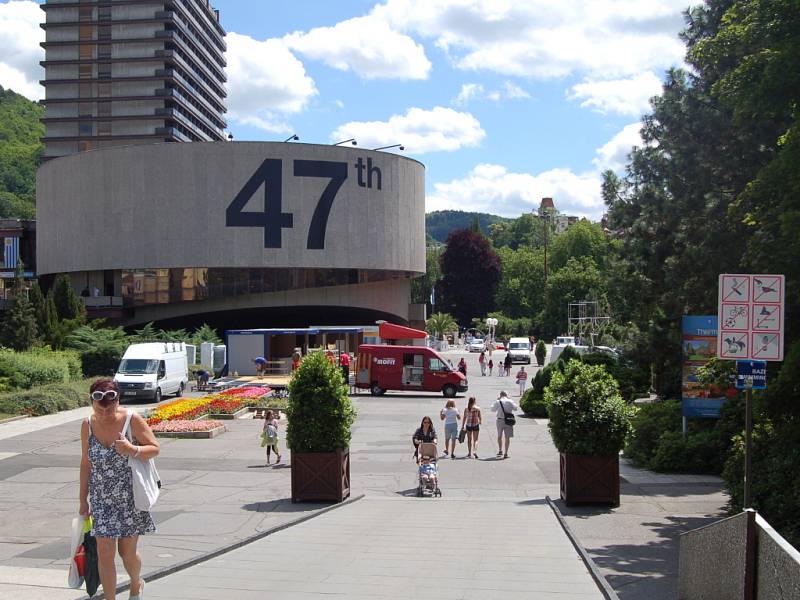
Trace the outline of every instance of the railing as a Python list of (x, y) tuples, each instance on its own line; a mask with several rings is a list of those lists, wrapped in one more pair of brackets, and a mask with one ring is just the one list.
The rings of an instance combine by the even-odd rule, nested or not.
[(682, 535), (680, 542), (678, 599), (683, 600), (696, 600), (712, 598), (731, 598), (747, 600), (763, 600), (800, 598), (800, 552), (792, 546), (751, 508), (744, 512)]
[(85, 307), (90, 308), (123, 307), (123, 300), (121, 296), (89, 296), (87, 297), (81, 297)]

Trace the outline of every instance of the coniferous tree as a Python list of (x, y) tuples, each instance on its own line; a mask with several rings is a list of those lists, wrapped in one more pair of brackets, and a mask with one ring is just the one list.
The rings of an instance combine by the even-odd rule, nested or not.
[(83, 303), (74, 291), (72, 287), (70, 278), (67, 274), (62, 274), (57, 277), (54, 286), (54, 300), (58, 318), (60, 320), (77, 320), (81, 322), (85, 321), (85, 307)]
[(34, 307), (29, 300), (24, 286), (23, 269), (23, 264), (20, 260), (16, 268), (13, 292), (8, 308), (3, 318), (0, 336), (4, 345), (18, 351), (28, 350), (38, 342), (38, 331)]

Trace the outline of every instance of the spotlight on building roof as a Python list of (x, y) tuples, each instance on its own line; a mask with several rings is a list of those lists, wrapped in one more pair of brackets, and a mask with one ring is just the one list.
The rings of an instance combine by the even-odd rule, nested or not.
[(234, 137), (232, 133), (228, 133), (227, 137), (228, 141), (233, 141)]
[(344, 140), (331, 145), (336, 146), (350, 142), (352, 146), (353, 145), (357, 145), (357, 141), (353, 138), (349, 138), (351, 139)]
[(402, 151), (405, 150), (404, 146), (400, 144), (393, 144), (395, 145), (391, 145), (372, 149), (376, 151), (380, 150), (384, 150), (388, 149), (397, 148)]
[(284, 139), (284, 143), (292, 141), (299, 141), (299, 136), (295, 134), (294, 134), (288, 138), (285, 141)]

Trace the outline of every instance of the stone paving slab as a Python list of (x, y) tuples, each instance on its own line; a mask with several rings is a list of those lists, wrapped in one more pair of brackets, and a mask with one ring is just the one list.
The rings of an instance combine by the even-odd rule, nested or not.
[(195, 566), (147, 585), (148, 598), (193, 598), (204, 599), (235, 598), (298, 598), (313, 595), (384, 598), (411, 597), (464, 598), (515, 597), (595, 599), (603, 597), (548, 506), (541, 503), (523, 503), (507, 498), (490, 501), (465, 501), (428, 498), (400, 499), (369, 497)]

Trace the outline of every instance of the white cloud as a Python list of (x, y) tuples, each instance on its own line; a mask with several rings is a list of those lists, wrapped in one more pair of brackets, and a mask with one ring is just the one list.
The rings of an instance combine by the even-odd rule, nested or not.
[(464, 106), (473, 100), (486, 99), (493, 101), (499, 101), (505, 99), (529, 99), (531, 95), (519, 86), (507, 80), (501, 89), (497, 90), (491, 90), (487, 92), (482, 84), (472, 83), (462, 84), (459, 94), (453, 99), (452, 104), (459, 106)]
[(476, 146), (485, 136), (485, 132), (481, 127), (479, 122), (472, 114), (442, 107), (434, 107), (431, 111), (413, 107), (408, 109), (404, 115), (393, 115), (387, 121), (351, 122), (339, 126), (331, 135), (331, 140), (355, 138), (361, 147), (374, 147), (398, 143), (402, 143), (407, 151), (417, 154), (435, 151), (451, 151), (467, 146)]
[(44, 71), (38, 63), (45, 58), (44, 51), (38, 44), (44, 40), (44, 31), (38, 26), (44, 19), (44, 13), (34, 1), (12, 1), (0, 5), (0, 84), (35, 101), (44, 97), (44, 88), (38, 83), (40, 79), (44, 79)]
[(445, 183), (434, 184), (434, 192), (426, 197), (426, 211), (454, 209), (485, 212), (512, 217), (537, 209), (542, 197), (553, 197), (559, 211), (567, 214), (597, 219), (602, 215), (604, 205), (600, 196), (601, 178), (595, 171), (578, 175), (567, 169), (554, 169), (537, 174), (509, 172), (505, 167), (493, 164), (478, 164), (466, 177)]
[(560, 77), (575, 73), (606, 79), (630, 76), (650, 69), (663, 69), (682, 60), (685, 48), (676, 35), (684, 25), (681, 13), (689, 0), (576, 0), (554, 3), (550, 0), (528, 0), (521, 2), (506, 0), (389, 0), (374, 8), (372, 14), (388, 22), (392, 27), (433, 39), (436, 45), (447, 53), (454, 65), (465, 70), (487, 70), (509, 75), (542, 78)]
[(592, 161), (599, 172), (609, 169), (616, 171), (620, 171), (624, 169), (628, 161), (627, 160), (628, 155), (634, 146), (642, 147), (643, 143), (640, 134), (642, 125), (639, 121), (626, 126), (609, 141), (596, 151), (597, 157)]
[(574, 85), (567, 95), (570, 100), (580, 101), (582, 107), (591, 108), (605, 115), (610, 112), (637, 117), (649, 112), (649, 99), (661, 93), (662, 82), (651, 70), (626, 79), (604, 80), (587, 80), (582, 83)]
[(344, 71), (352, 71), (363, 79), (408, 79), (413, 80), (426, 79), (431, 69), (431, 64), (425, 54), (424, 48), (410, 37), (394, 30), (383, 20), (367, 16), (342, 21), (331, 27), (318, 27), (304, 33), (296, 32), (285, 36), (283, 40), (289, 48), (315, 60), (320, 60), (330, 67)]
[(245, 35), (229, 33), (226, 39), (227, 43), (228, 105), (230, 118), (239, 122), (255, 126), (269, 132), (280, 133), (288, 132), (289, 128), (285, 121), (285, 115), (300, 112), (317, 92), (313, 79), (307, 75), (304, 66), (280, 40), (272, 39), (259, 41)]
[(461, 89), (457, 97), (453, 100), (453, 104), (461, 106), (468, 104), (473, 99), (484, 94), (484, 88), (482, 84), (472, 83), (465, 83), (467, 84), (462, 84)]
[(463, 178), (433, 185), (433, 193), (426, 196), (426, 211), (454, 209), (483, 212), (512, 217), (537, 209), (542, 197), (552, 197), (558, 210), (562, 213), (598, 221), (606, 209), (601, 196), (602, 173), (605, 169), (622, 170), (627, 163), (627, 156), (634, 145), (641, 146), (642, 142), (638, 132), (642, 123), (631, 123), (595, 152), (597, 156), (593, 162), (595, 168), (582, 173), (576, 173), (569, 169), (557, 168), (536, 174), (511, 172), (504, 166), (493, 164), (479, 164)]

